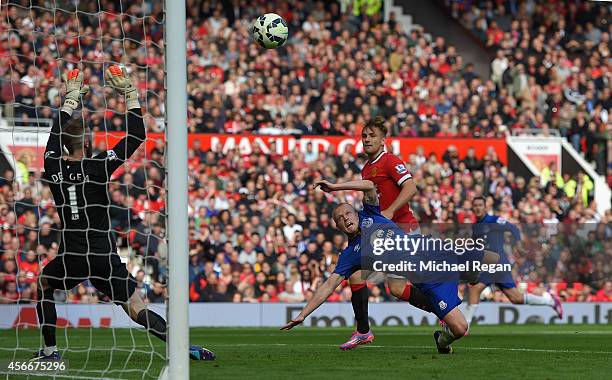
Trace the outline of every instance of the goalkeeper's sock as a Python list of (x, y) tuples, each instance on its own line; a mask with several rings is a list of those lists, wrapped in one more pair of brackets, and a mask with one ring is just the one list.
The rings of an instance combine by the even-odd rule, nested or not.
[(48, 289), (43, 292), (41, 292), (39, 288), (38, 293), (39, 301), (36, 306), (38, 320), (41, 327), (42, 333), (44, 339), (45, 349), (48, 347), (56, 347), (56, 332), (57, 316), (54, 301), (54, 289)]
[(152, 311), (147, 309), (143, 309), (137, 314), (136, 322), (144, 327), (152, 334), (165, 342), (166, 340), (166, 321), (159, 315)]
[(452, 342), (458, 339), (454, 335), (448, 326), (449, 325), (445, 325), (443, 330), (438, 338), (438, 342), (441, 347), (445, 347), (449, 346)]
[(434, 311), (434, 310), (429, 300), (419, 289), (415, 287), (411, 284), (407, 284), (402, 295), (400, 298), (401, 299), (408, 302), (413, 306), (417, 308), (430, 313)]
[(554, 299), (551, 297), (539, 296), (529, 293), (525, 293), (524, 296), (524, 304), (535, 305), (539, 305), (554, 306)]
[(355, 285), (351, 285), (352, 294), (351, 301), (353, 308), (355, 316), (357, 327), (357, 331), (361, 334), (365, 334), (370, 331), (368, 311), (368, 291), (366, 283)]
[(470, 325), (474, 316), (475, 313), (479, 305), (480, 304), (469, 304), (466, 306), (466, 310), (465, 317), (467, 321), (468, 325)]

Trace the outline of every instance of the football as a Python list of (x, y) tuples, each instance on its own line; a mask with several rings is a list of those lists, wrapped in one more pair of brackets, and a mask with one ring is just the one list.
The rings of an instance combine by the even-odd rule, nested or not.
[(288, 27), (286, 21), (280, 16), (274, 13), (267, 13), (257, 18), (253, 25), (252, 32), (254, 40), (261, 46), (267, 49), (274, 49), (284, 45), (288, 38)]

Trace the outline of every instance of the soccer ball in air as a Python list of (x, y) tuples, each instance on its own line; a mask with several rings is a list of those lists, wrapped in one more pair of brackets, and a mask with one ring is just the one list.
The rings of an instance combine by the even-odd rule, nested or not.
[(267, 49), (273, 49), (284, 45), (288, 38), (288, 26), (284, 19), (279, 15), (272, 13), (268, 13), (261, 16), (256, 19), (253, 25), (252, 32), (254, 40), (261, 46)]

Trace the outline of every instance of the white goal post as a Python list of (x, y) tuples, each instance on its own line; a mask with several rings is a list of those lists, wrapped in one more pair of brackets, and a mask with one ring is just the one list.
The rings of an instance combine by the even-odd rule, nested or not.
[[(0, 181), (11, 193), (11, 199), (0, 194), (0, 208), (7, 215), (0, 237), (10, 234), (8, 243), (0, 242), (0, 256), (10, 250), (9, 260), (16, 265), (14, 280), (5, 280), (14, 288), (8, 296), (2, 291), (0, 295), (4, 310), (18, 311), (14, 317), (0, 325), (5, 332), (4, 344), (0, 344), (0, 360), (23, 360), (43, 346), (36, 309), (36, 281), (44, 264), (57, 255), (58, 241), (48, 242), (62, 230), (55, 219), (54, 201), (43, 178), (43, 159), (51, 122), (57, 115), (64, 87), (59, 75), (75, 67), (82, 71), (91, 90), (82, 100), (74, 118), (86, 119), (92, 132), (92, 145), (96, 153), (112, 148), (128, 129), (122, 101), (107, 85), (102, 73), (111, 65), (124, 65), (139, 91), (148, 135), (144, 146), (131, 157), (121, 173), (106, 182), (109, 194), (122, 196), (111, 204), (116, 213), (109, 220), (122, 222), (112, 226), (121, 260), (134, 276), (139, 274), (137, 291), (150, 301), (148, 308), (166, 319), (168, 331), (166, 344), (144, 330), (107, 297), (86, 281), (70, 291), (57, 290), (51, 299), (57, 311), (57, 351), (71, 363), (61, 378), (156, 378), (164, 365), (160, 378), (189, 379), (189, 331), (187, 137), (186, 0), (122, 0), (118, 1), (42, 0), (0, 0), (0, 42), (11, 42), (3, 46), (0, 73)], [(25, 222), (20, 219), (25, 213), (34, 215), (35, 222), (27, 225), (37, 234), (25, 236)], [(74, 322), (67, 315), (68, 306), (84, 313)], [(116, 329), (111, 321), (125, 320), (126, 325)], [(163, 284), (168, 289), (167, 306), (164, 302)], [(156, 151), (156, 159), (147, 154)]]
[(167, 103), (167, 161), (168, 183), (168, 217), (169, 271), (168, 337), (167, 354), (169, 361), (167, 376), (171, 379), (189, 379), (188, 347), (189, 343), (188, 298), (188, 196), (187, 181), (188, 177), (187, 164), (188, 159), (187, 146), (187, 101), (186, 88), (187, 84), (186, 61), (186, 17), (185, 0), (165, 0), (166, 17), (165, 40)]

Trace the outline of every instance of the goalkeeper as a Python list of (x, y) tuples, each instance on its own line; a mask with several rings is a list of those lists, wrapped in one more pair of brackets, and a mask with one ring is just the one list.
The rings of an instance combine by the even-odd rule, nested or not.
[[(39, 278), (37, 314), (45, 346), (33, 355), (32, 360), (59, 360), (60, 356), (56, 344), (56, 326), (57, 318), (53, 295), (55, 289), (71, 289), (87, 279), (100, 291), (125, 310), (132, 320), (146, 328), (149, 332), (162, 340), (166, 341), (166, 322), (161, 316), (147, 309), (139, 293), (135, 292), (136, 282), (120, 259), (110, 225), (109, 207), (110, 199), (106, 184), (112, 175), (141, 145), (145, 138), (145, 130), (137, 91), (123, 67), (111, 66), (105, 73), (106, 80), (119, 96), (124, 97), (127, 111), (127, 135), (111, 149), (92, 157), (92, 142), (83, 117), (72, 118), (73, 112), (78, 108), (80, 98), (88, 92), (88, 86), (83, 86), (84, 74), (76, 68), (63, 75), (66, 86), (66, 96), (58, 118), (53, 125), (45, 151), (43, 180), (49, 184), (59, 215), (62, 227), (59, 254), (44, 267)], [(190, 357), (195, 360), (214, 360), (213, 353), (199, 346), (190, 346)]]

